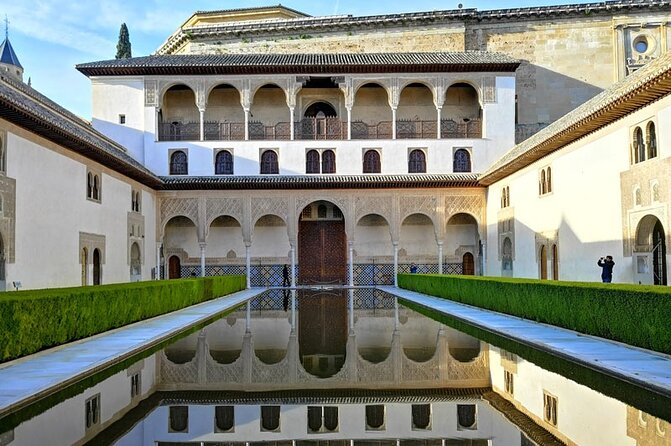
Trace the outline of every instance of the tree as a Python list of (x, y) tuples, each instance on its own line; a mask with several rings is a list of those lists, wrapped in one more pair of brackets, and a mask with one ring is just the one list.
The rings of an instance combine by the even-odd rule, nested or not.
[(131, 51), (131, 46), (128, 29), (125, 23), (122, 23), (120, 29), (117, 47), (116, 59), (128, 58), (132, 58)]

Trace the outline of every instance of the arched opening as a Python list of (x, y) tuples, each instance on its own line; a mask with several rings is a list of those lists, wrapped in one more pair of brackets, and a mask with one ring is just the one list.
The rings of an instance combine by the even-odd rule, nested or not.
[(393, 284), (393, 248), (389, 223), (384, 217), (378, 214), (369, 214), (360, 218), (356, 224), (354, 240), (355, 268), (354, 280), (356, 285)]
[(479, 356), (481, 349), (480, 341), (474, 337), (449, 327), (444, 328), (446, 334), (448, 347), (450, 355), (456, 360), (463, 363), (471, 362), (472, 361)]
[(392, 113), (388, 101), (388, 97), (386, 89), (380, 85), (375, 83), (366, 83), (357, 90), (352, 111), (351, 133), (352, 139), (392, 139)]
[(448, 255), (446, 268), (448, 273), (453, 274), (465, 274), (469, 271), (464, 270), (464, 266), (471, 267), (465, 264), (465, 254), (470, 254), (473, 260), (472, 267), (472, 274), (476, 274), (479, 267), (479, 264), (476, 268), (476, 259), (474, 253), (479, 253), (479, 239), (478, 224), (476, 220), (472, 215), (465, 213), (457, 213), (448, 220), (446, 228), (444, 250)]
[[(251, 248), (252, 266), (250, 271), (252, 286), (281, 286), (283, 277), (283, 266), (291, 263), (289, 255), (290, 245), (286, 222), (279, 216), (271, 214), (262, 215), (255, 223), (253, 230), (253, 240)], [(281, 291), (272, 297), (276, 300), (276, 308), (282, 308), (282, 300)]]
[(342, 212), (335, 204), (325, 201), (316, 201), (306, 206), (299, 217), (298, 250), (299, 277), (301, 284), (319, 284), (346, 283), (347, 262), (345, 224)]
[(196, 103), (195, 94), (191, 88), (183, 84), (179, 84), (171, 87), (164, 93), (160, 114), (159, 112), (159, 141), (175, 141), (200, 140), (200, 115)]
[(323, 101), (319, 101), (312, 104), (305, 109), (304, 117), (308, 118), (321, 117), (336, 117), (337, 113), (334, 107), (330, 104)]
[(380, 155), (378, 151), (372, 149), (365, 152), (363, 158), (363, 173), (381, 173), (381, 164)]
[(552, 279), (555, 280), (559, 280), (559, 265), (558, 252), (558, 248), (556, 244), (552, 244)]
[(636, 127), (634, 131), (634, 159), (635, 163), (645, 161), (646, 151), (644, 137), (642, 129), (640, 127)]
[(101, 261), (101, 254), (100, 250), (96, 248), (93, 252), (93, 285), (100, 285), (101, 283), (102, 268)]
[(412, 264), (420, 265), (422, 272), (428, 271), (437, 272), (436, 257), (437, 247), (433, 222), (429, 217), (423, 214), (416, 213), (408, 216), (402, 221), (399, 239), (399, 264), (401, 271), (408, 272)]
[(320, 158), (318, 150), (311, 149), (306, 154), (306, 174), (320, 174)]
[(139, 246), (137, 242), (133, 242), (131, 246), (130, 259), (130, 281), (132, 282), (141, 281), (141, 254)]
[(261, 87), (255, 92), (250, 110), (249, 133), (250, 140), (286, 140), (290, 139), (290, 134), (289, 109), (287, 105), (285, 93), (279, 86), (272, 84), (266, 84)]
[(336, 174), (336, 161), (335, 152), (329, 149), (322, 152), (322, 174)]
[(512, 277), (513, 273), (513, 258), (512, 254), (513, 252), (511, 238), (507, 237), (503, 239), (502, 252), (502, 275), (508, 277)]
[(418, 149), (414, 149), (409, 153), (408, 160), (408, 173), (426, 173), (426, 159), (424, 151)]
[(647, 154), (649, 159), (657, 156), (657, 140), (655, 126), (654, 122), (650, 122), (647, 127), (647, 149), (648, 147)]
[(540, 279), (545, 280), (547, 279), (547, 250), (545, 246), (544, 245), (540, 247), (539, 258), (539, 275)]
[(466, 83), (457, 83), (450, 86), (447, 90), (441, 116), (441, 138), (482, 138), (482, 111), (480, 105), (478, 93), (474, 87)]
[[(190, 218), (183, 216), (175, 216), (166, 223), (164, 233), (164, 249), (165, 257), (168, 262), (168, 278), (179, 278), (183, 276), (200, 275), (200, 267), (195, 264), (182, 265), (180, 259), (199, 259), (200, 255), (200, 251), (199, 240), (195, 223)], [(181, 271), (184, 266), (185, 271)]]
[(433, 99), (433, 93), (426, 85), (419, 83), (412, 83), (403, 88), (400, 94), (397, 112), (396, 134), (398, 139), (417, 138), (436, 138), (437, 133), (436, 110)]
[(656, 217), (652, 215), (646, 215), (639, 223), (636, 232), (635, 248), (634, 253), (636, 264), (636, 280), (640, 283), (644, 284), (667, 285), (666, 245), (665, 230), (660, 220)]
[(86, 248), (83, 248), (81, 252), (81, 257), (80, 261), (81, 265), (81, 280), (82, 286), (87, 286), (88, 284), (88, 252)]
[(215, 174), (220, 175), (233, 175), (233, 156), (230, 151), (226, 150), (222, 150), (217, 153), (215, 159)]
[(469, 151), (465, 149), (459, 149), (454, 152), (453, 167), (453, 172), (471, 172), (472, 169), (471, 164), (471, 159)]
[(170, 175), (188, 175), (188, 160), (187, 156), (185, 152), (181, 150), (176, 150), (171, 153), (170, 158), (170, 162), (169, 171)]
[(546, 176), (545, 169), (543, 169), (542, 171), (541, 169), (539, 188), (539, 195), (543, 195), (547, 193), (547, 189)]
[(462, 275), (475, 275), (475, 265), (473, 253), (467, 252), (462, 256)]
[(279, 169), (277, 153), (273, 150), (267, 150), (262, 153), (261, 157), (260, 170), (260, 174), (279, 174)]
[[(238, 220), (231, 216), (225, 215), (220, 215), (213, 220), (210, 224), (207, 237), (207, 254), (214, 259), (207, 262), (208, 266), (214, 269), (216, 275), (233, 274), (245, 274), (245, 254), (246, 250), (243, 238), (242, 228)], [(215, 258), (220, 264), (213, 264)]]
[(302, 106), (303, 112), (298, 111), (298, 121), (295, 127), (295, 138), (307, 140), (340, 140), (347, 139), (347, 122), (338, 117), (343, 113), (342, 105), (344, 101), (343, 93), (332, 77), (326, 77), (310, 76), (298, 93), (296, 100)]
[(244, 123), (245, 119), (244, 112), (240, 102), (240, 92), (234, 87), (227, 84), (221, 84), (212, 89), (208, 97), (207, 108), (205, 112), (204, 120), (205, 140), (244, 140)]

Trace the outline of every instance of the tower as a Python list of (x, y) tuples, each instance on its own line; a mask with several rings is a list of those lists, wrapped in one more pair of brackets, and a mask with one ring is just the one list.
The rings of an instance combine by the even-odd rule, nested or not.
[(23, 80), (23, 69), (13, 49), (8, 37), (8, 27), (9, 21), (5, 17), (5, 38), (0, 47), (0, 75), (6, 76), (22, 82)]

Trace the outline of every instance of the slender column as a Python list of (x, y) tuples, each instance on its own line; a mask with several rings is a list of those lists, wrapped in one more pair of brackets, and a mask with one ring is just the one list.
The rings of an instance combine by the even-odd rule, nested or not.
[(437, 139), (441, 139), (441, 115), (442, 107), (438, 107), (436, 108), (437, 110)]
[(244, 125), (245, 129), (245, 139), (246, 141), (249, 140), (249, 123), (250, 111), (249, 107), (244, 109), (245, 117)]
[(204, 125), (204, 121), (205, 109), (201, 109), (199, 110), (200, 120), (199, 124), (200, 134), (200, 141), (204, 141), (205, 139)]
[(398, 242), (393, 242), (393, 246), (394, 254), (393, 252), (394, 258), (394, 286), (398, 288)]
[(246, 261), (246, 284), (247, 288), (251, 288), (251, 256), (250, 258), (251, 252), (251, 244), (247, 245), (246, 243), (245, 247)]
[(394, 327), (396, 331), (399, 327), (399, 310), (398, 301), (397, 297), (394, 297)]
[(354, 285), (354, 280), (353, 275), (354, 271), (353, 264), (353, 256), (354, 254), (353, 243), (351, 240), (349, 243), (348, 241), (349, 249), (348, 263), (349, 273), (349, 285), (352, 286)]
[(205, 259), (206, 247), (206, 243), (199, 243), (200, 247), (200, 261), (201, 273), (201, 277), (205, 277), (206, 273), (205, 272)]
[(290, 248), (291, 264), (291, 271), (290, 273), (291, 287), (295, 287), (295, 271), (296, 267), (295, 256), (295, 248), (292, 244)]
[(349, 326), (349, 331), (350, 335), (354, 333), (354, 290), (349, 288), (348, 293), (348, 304)]
[(162, 242), (157, 242), (156, 245), (156, 269), (155, 280), (160, 280), (161, 278), (161, 269), (160, 254), (161, 250)]
[(486, 260), (487, 260), (486, 251), (486, 242), (482, 241), (482, 270), (480, 271), (480, 275), (484, 276), (487, 269), (487, 265)]
[(247, 300), (246, 307), (246, 322), (245, 320), (246, 326), (246, 332), (250, 332), (251, 330), (251, 302)]
[(295, 132), (294, 113), (294, 107), (289, 107), (290, 113), (290, 140), (294, 141), (295, 137)]
[(351, 123), (352, 107), (349, 107), (345, 110), (347, 110), (347, 139), (350, 140), (352, 139), (351, 134)]
[(397, 110), (394, 106), (392, 109), (392, 139), (396, 140), (396, 130), (397, 125), (396, 120), (396, 114)]
[(437, 243), (438, 245), (438, 274), (443, 274), (443, 242), (441, 241)]
[(296, 327), (296, 290), (291, 290), (291, 331), (294, 332)]

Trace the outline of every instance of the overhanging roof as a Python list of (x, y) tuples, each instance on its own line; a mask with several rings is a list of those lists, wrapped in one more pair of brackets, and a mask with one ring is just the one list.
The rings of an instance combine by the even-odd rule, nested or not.
[(75, 67), (86, 76), (151, 75), (199, 75), (263, 74), (376, 73), (391, 72), (414, 73), (441, 72), (514, 72), (521, 62), (502, 53), (479, 51), (461, 52), (396, 53), (332, 54), (250, 54), (200, 55), (171, 55), (149, 56), (124, 59), (116, 59), (80, 64)]
[(556, 151), (620, 119), (629, 114), (670, 94), (671, 90), (671, 52), (668, 52), (657, 59), (562, 117), (550, 125), (511, 149), (480, 176), (480, 184), (487, 186)]
[(451, 174), (413, 174), (391, 175), (375, 174), (353, 175), (271, 175), (237, 176), (177, 176), (161, 177), (163, 184), (162, 190), (249, 190), (333, 189), (381, 189), (406, 188), (478, 187), (477, 174), (471, 173), (455, 173)]

